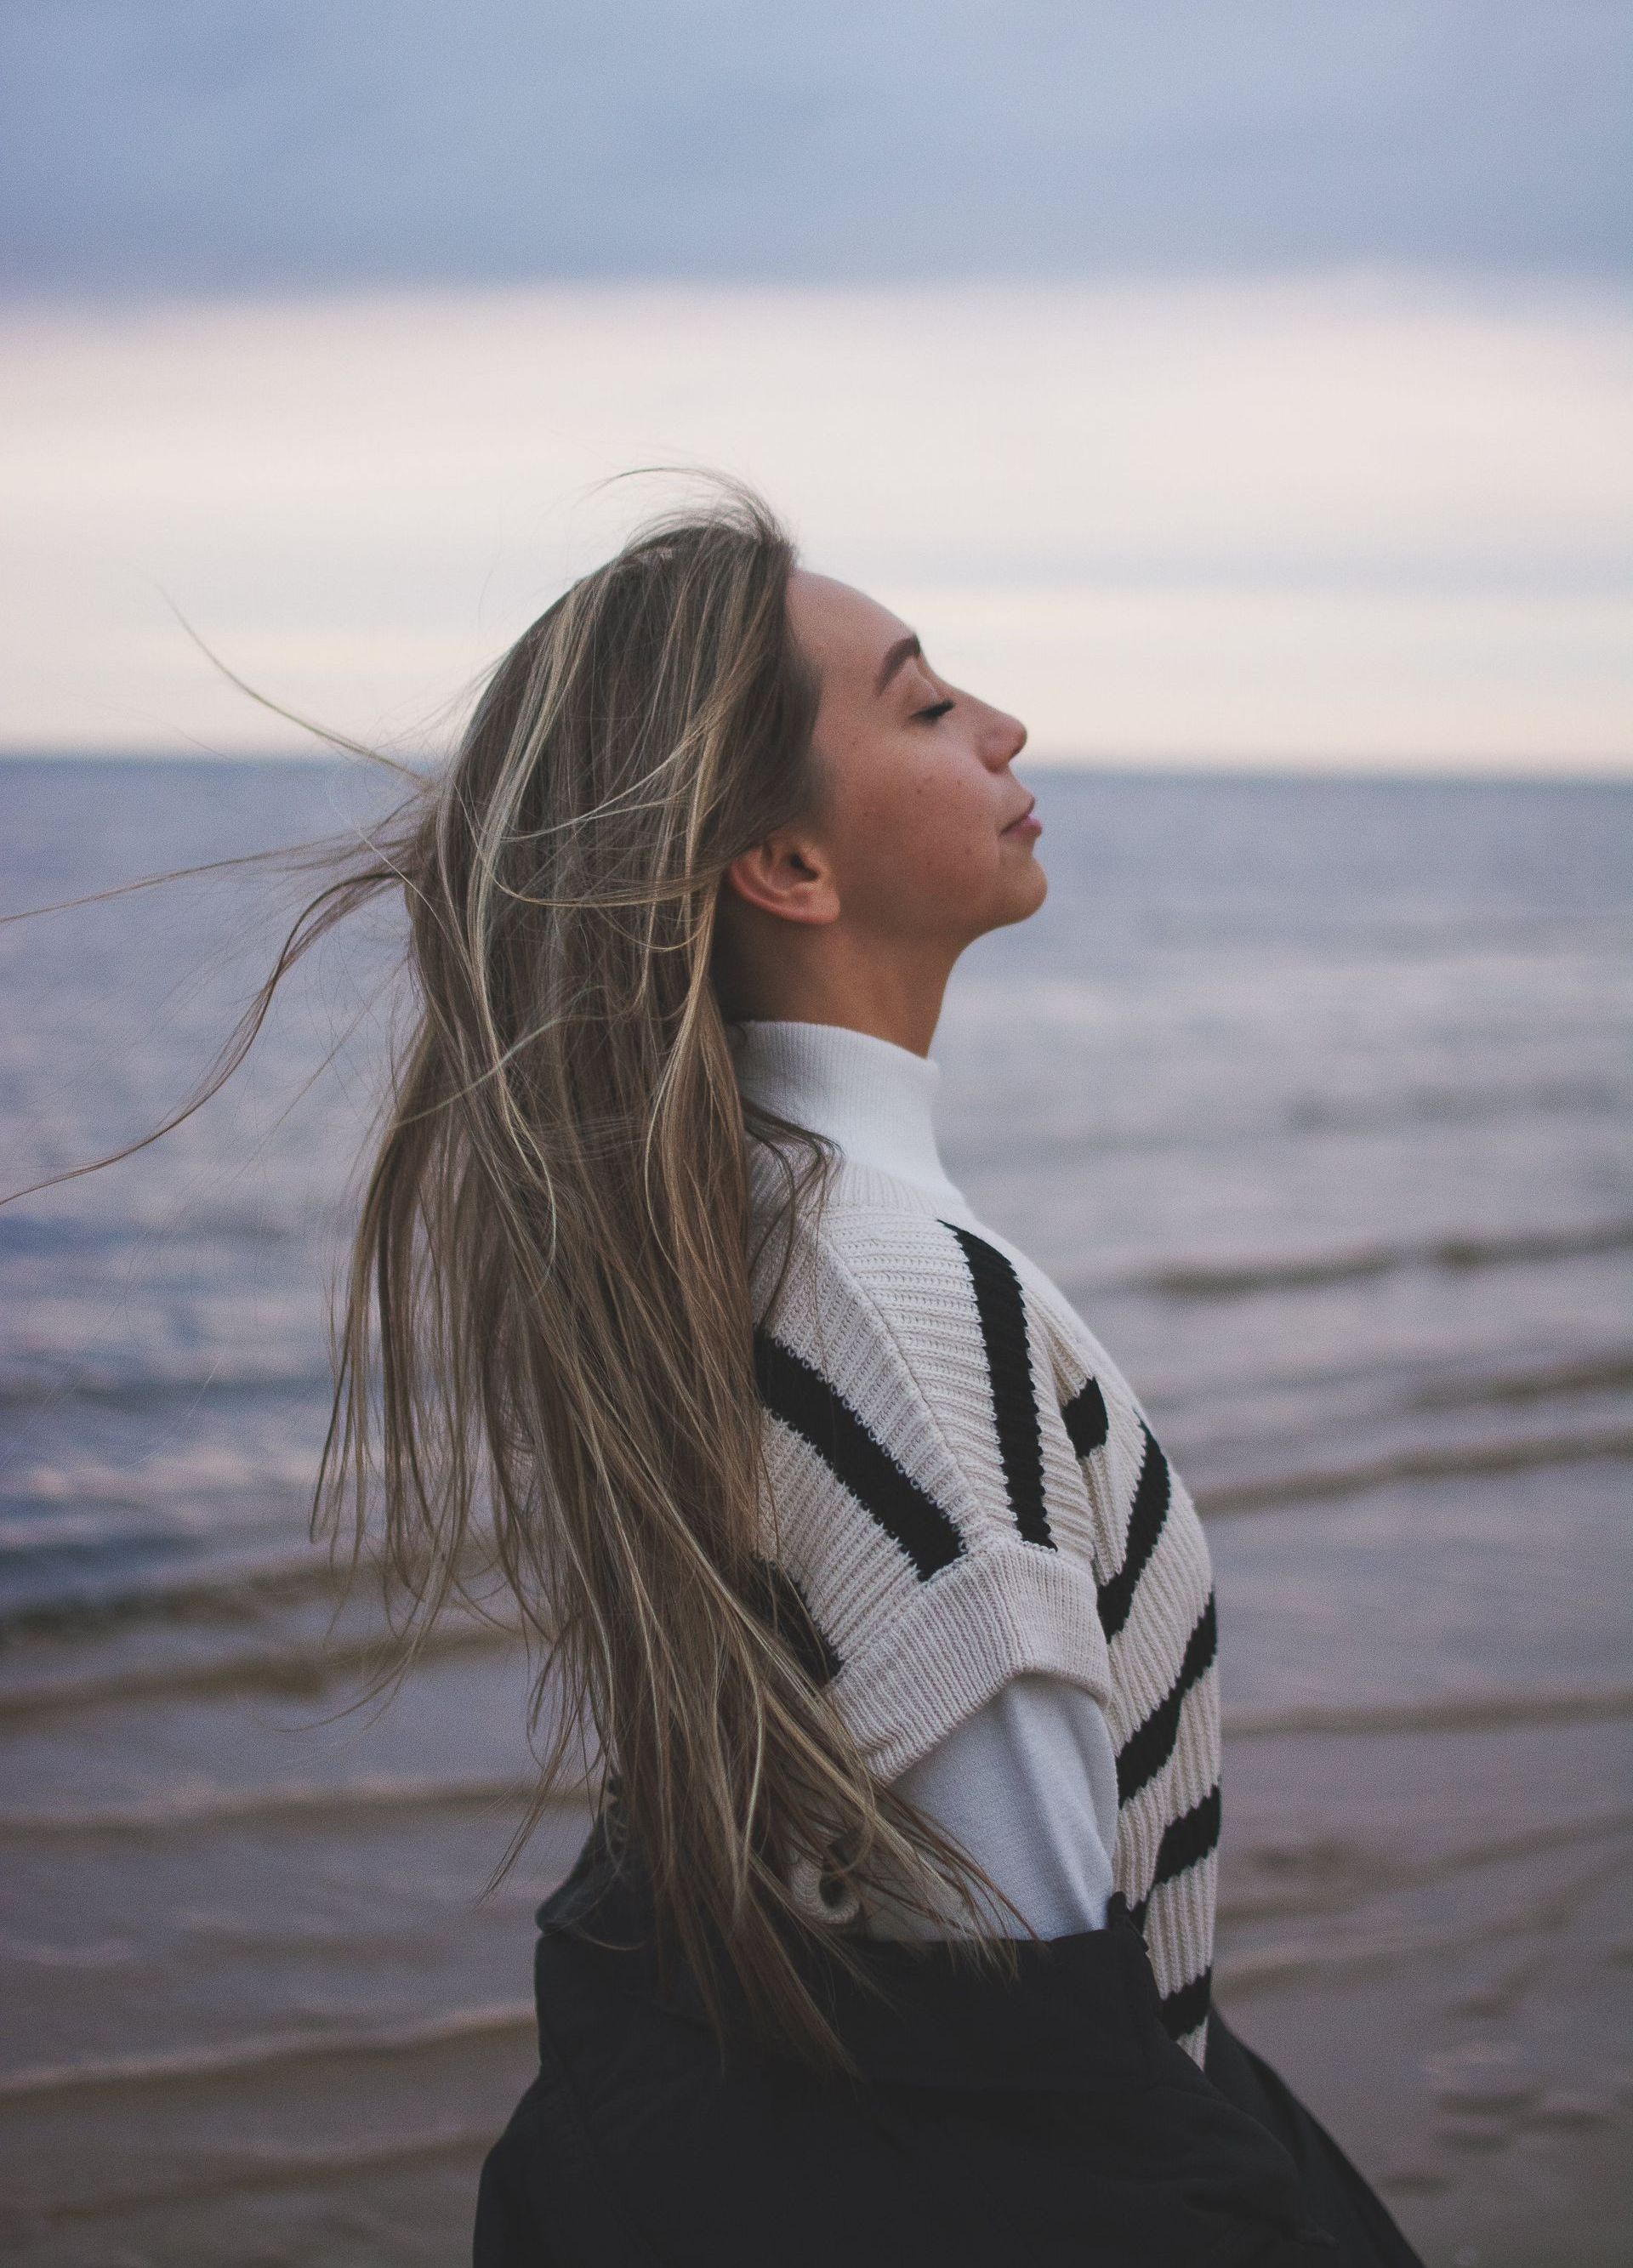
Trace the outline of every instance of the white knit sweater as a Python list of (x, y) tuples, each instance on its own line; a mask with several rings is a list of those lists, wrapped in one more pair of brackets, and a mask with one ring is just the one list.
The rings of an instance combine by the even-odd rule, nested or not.
[[(757, 1364), (767, 1413), (766, 1556), (810, 1616), (814, 1665), (882, 1779), (934, 1786), (937, 1756), (973, 1723), (1039, 1766), (1032, 1777), (1046, 1791), (1083, 1722), (1056, 1730), (1053, 1768), (1038, 1748), (1050, 1706), (1069, 1688), (1107, 1730), (1115, 1779), (1110, 1874), (1144, 1931), (1170, 2029), (1200, 2062), (1205, 2049), (1214, 1918), (1219, 1746), (1212, 1572), (1200, 1522), (1127, 1385), (1058, 1286), (1023, 1253), (978, 1219), (940, 1163), (932, 1120), (940, 1066), (890, 1042), (839, 1027), (776, 1020), (743, 1026), (735, 1064), (743, 1098), (833, 1137), (843, 1152), (821, 1214), (802, 1213), (788, 1281), (773, 1312), (765, 1306), (781, 1246), (773, 1237), (757, 1273)], [(750, 1186), (757, 1215), (779, 1202), (785, 1184), (769, 1149), (750, 1143)], [(1084, 1745), (1085, 1787), (1094, 1781), (1093, 1739)], [(1085, 1800), (1079, 1811), (1092, 1842), (1095, 1815)], [(980, 1859), (979, 1818), (964, 1846)]]

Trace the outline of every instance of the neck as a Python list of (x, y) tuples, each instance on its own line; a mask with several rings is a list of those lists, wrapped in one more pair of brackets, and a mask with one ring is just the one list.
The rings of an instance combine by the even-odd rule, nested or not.
[(912, 1182), (940, 1197), (964, 1202), (942, 1167), (934, 1126), (934, 1109), (941, 1082), (941, 1066), (932, 1058), (873, 1035), (844, 1026), (780, 1019), (746, 1020), (733, 1027), (735, 1070), (743, 1098), (834, 1141), (845, 1158)]
[(815, 926), (763, 917), (775, 935), (764, 939), (750, 927), (748, 942), (759, 942), (760, 951), (746, 952), (737, 925), (757, 917), (757, 909), (729, 892), (720, 900), (723, 930), (717, 980), (728, 1022), (794, 1022), (855, 1030), (889, 1040), (922, 1057), (927, 1055), (939, 1020), (957, 947), (920, 940), (910, 949), (867, 932), (853, 933), (843, 921)]

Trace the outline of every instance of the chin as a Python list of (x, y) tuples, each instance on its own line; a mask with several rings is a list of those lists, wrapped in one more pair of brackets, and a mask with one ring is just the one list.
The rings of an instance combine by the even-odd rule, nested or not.
[(1027, 902), (1027, 911), (1034, 910), (1043, 902), (1048, 890), (1048, 877), (1034, 854), (1027, 861), (1024, 883), (1022, 892)]
[(1045, 871), (1034, 859), (1029, 859), (1023, 874), (1015, 874), (1007, 888), (1001, 892), (993, 918), (986, 926), (990, 929), (1016, 924), (1030, 917), (1044, 903), (1049, 884)]

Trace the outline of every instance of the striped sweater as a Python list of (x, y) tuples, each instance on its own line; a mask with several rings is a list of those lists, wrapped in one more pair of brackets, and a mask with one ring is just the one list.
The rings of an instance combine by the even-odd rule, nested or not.
[[(1114, 1881), (1145, 1935), (1169, 2030), (1200, 2063), (1205, 2051), (1214, 1928), (1220, 1752), (1212, 1568), (1199, 1519), (1129, 1388), (1062, 1292), (1023, 1253), (978, 1219), (960, 1195), (842, 1155), (820, 1211), (802, 1206), (788, 1277), (774, 1310), (767, 1300), (782, 1247), (773, 1234), (756, 1265), (756, 1367), (767, 1419), (764, 1552), (802, 1602), (814, 1631), (812, 1664), (881, 1779), (897, 1778), (1018, 1674), (1046, 1672), (1081, 1685), (1103, 1708), (1118, 1751)], [(749, 1142), (751, 1201), (760, 1220), (782, 1199), (786, 1182), (765, 1145)], [(843, 1923), (857, 1907), (825, 1908), (811, 1895), (810, 1910)]]

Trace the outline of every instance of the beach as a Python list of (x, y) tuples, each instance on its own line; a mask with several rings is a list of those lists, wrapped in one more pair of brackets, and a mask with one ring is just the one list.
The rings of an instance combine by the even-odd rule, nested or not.
[[(1633, 792), (1625, 787), (1076, 774), (1035, 770), (1047, 904), (965, 956), (937, 1036), (942, 1156), (979, 1213), (1038, 1258), (1113, 1353), (1202, 1510), (1218, 1574), (1225, 1750), (1217, 1999), (1372, 2179), (1433, 2268), (1612, 2268), (1633, 2213), (1628, 1512), (1633, 1462)], [(526, 1663), (502, 1631), (450, 1622), (388, 1706), (355, 1705), (381, 1638), (366, 1592), (347, 1594), (305, 1524), (328, 1404), (327, 1302), (388, 1039), (393, 924), (383, 913), (296, 983), (241, 1083), (152, 1150), (0, 1211), (0, 2097), (5, 2104), (0, 2248), (20, 2268), (301, 2263), (382, 2268), (465, 2258), (480, 2159), (531, 2075), (531, 1915), (577, 1850), (585, 1812), (564, 1800), (496, 1881), (526, 1795)], [(284, 895), (253, 869), (100, 904), (0, 931), (0, 1116), (9, 1189), (136, 1138), (187, 1095), (268, 960)], [(57, 761), (0, 764), (0, 910), (83, 896), (149, 872), (366, 823), (379, 792), (345, 766)]]

